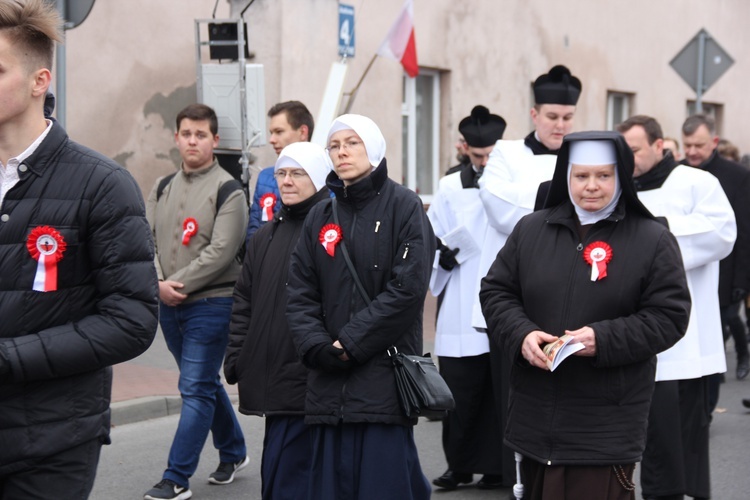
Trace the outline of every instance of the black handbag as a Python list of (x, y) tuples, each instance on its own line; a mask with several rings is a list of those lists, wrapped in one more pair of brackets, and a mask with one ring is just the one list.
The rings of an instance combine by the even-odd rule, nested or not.
[(440, 374), (429, 353), (422, 356), (402, 354), (393, 346), (387, 350), (394, 366), (397, 389), (402, 408), (407, 417), (418, 416), (438, 417), (444, 415), (446, 411), (455, 409), (455, 401), (449, 388)]
[[(453, 396), (445, 381), (440, 374), (429, 353), (422, 356), (409, 355), (399, 352), (395, 346), (391, 346), (387, 351), (393, 363), (397, 390), (402, 409), (407, 417), (418, 416), (443, 416), (446, 411), (454, 409), (455, 403)], [(344, 240), (339, 241), (339, 247), (358, 290), (364, 301), (369, 305), (371, 301), (361, 282), (349, 256)], [(334, 222), (339, 225), (336, 199), (332, 199), (332, 209)]]

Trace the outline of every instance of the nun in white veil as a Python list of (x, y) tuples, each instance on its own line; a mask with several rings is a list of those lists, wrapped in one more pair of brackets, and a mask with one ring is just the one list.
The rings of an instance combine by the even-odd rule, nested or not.
[(388, 178), (385, 140), (378, 126), (368, 117), (350, 114), (336, 118), (329, 131), (326, 145), (334, 167), (326, 182), (336, 199), (323, 201), (308, 214), (299, 243), (292, 258), (288, 290), (287, 317), (299, 355), (309, 369), (305, 415), (314, 439), (308, 499), (428, 499), (432, 490), (421, 469), (413, 435), (414, 417), (406, 417), (399, 403), (392, 365), (386, 351), (393, 345), (402, 353), (422, 354), (422, 312), (435, 252), (435, 238), (418, 195)]
[[(565, 136), (544, 208), (520, 220), (482, 282), (480, 300), (491, 340), (499, 345), (512, 365), (505, 443), (521, 458), (522, 482), (513, 491), (532, 500), (594, 498), (605, 500), (634, 500), (633, 471), (645, 448), (647, 418), (655, 379), (656, 354), (674, 345), (685, 333), (691, 304), (680, 252), (674, 237), (638, 200), (632, 181), (634, 156), (622, 137), (616, 132), (581, 132)], [(562, 338), (578, 349), (551, 371), (552, 354), (542, 348)]]

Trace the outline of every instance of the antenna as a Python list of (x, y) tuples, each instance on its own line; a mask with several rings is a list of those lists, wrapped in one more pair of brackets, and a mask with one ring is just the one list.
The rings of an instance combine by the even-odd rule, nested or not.
[(218, 6), (219, 0), (216, 0), (216, 1), (215, 5), (213, 9), (212, 18), (215, 19), (216, 17), (216, 11)]
[(240, 18), (242, 18), (245, 12), (252, 4), (256, 0), (250, 0), (250, 1), (247, 5), (240, 13)]

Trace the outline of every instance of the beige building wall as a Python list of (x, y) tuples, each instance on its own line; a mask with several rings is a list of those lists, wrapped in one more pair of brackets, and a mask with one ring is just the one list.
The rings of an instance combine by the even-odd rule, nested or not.
[[(746, 98), (744, 82), (750, 81), (750, 65), (742, 56), (750, 51), (750, 31), (745, 28), (750, 15), (750, 2), (739, 0), (633, 0), (626, 2), (595, 0), (570, 0), (490, 1), (414, 0), (417, 47), (420, 66), (441, 71), (440, 163), (446, 168), (452, 162), (457, 123), (477, 104), (484, 104), (507, 120), (506, 138), (521, 138), (530, 131), (531, 81), (555, 64), (565, 64), (584, 82), (575, 130), (600, 129), (606, 126), (607, 91), (634, 93), (634, 112), (656, 116), (667, 135), (678, 135), (688, 100), (696, 97), (668, 63), (699, 30), (704, 27), (735, 60), (734, 66), (704, 95), (704, 101), (723, 105), (722, 135), (736, 143), (742, 152), (750, 152), (750, 137), (744, 130), (742, 119), (750, 114), (750, 99)], [(67, 128), (71, 137), (112, 157), (132, 171), (145, 193), (151, 188), (156, 177), (172, 170), (178, 158), (173, 142), (175, 113), (195, 98), (195, 61), (194, 18), (210, 18), (214, 0), (98, 0), (85, 24), (67, 33)], [(253, 62), (264, 64), (266, 108), (281, 100), (301, 99), (317, 116), (331, 63), (337, 60), (338, 1), (330, 0), (256, 0), (245, 13)], [(368, 115), (380, 125), (386, 138), (391, 177), (401, 179), (402, 120), (401, 113), (403, 71), (397, 62), (379, 57), (374, 63), (357, 96), (351, 112)], [(403, 0), (350, 0), (356, 11), (356, 56), (349, 61), (345, 90), (353, 88), (403, 5)], [(219, 0), (217, 18), (240, 12), (248, 0)], [(271, 165), (276, 158), (270, 146), (254, 149), (258, 167)]]

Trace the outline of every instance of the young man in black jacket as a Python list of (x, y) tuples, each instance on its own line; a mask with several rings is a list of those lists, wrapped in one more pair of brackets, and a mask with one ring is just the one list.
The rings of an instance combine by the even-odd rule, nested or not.
[(322, 146), (308, 142), (288, 144), (282, 151), (274, 167), (274, 176), (278, 185), (282, 204), (280, 210), (269, 224), (263, 225), (249, 242), (241, 272), (234, 291), (230, 337), (224, 365), (225, 377), (230, 384), (239, 383), (240, 410), (243, 414), (265, 416), (265, 433), (261, 471), (263, 499), (304, 498), (307, 490), (310, 464), (312, 458), (311, 437), (308, 426), (304, 422), (304, 405), (307, 370), (297, 356), (285, 316), (290, 258), (299, 238), (306, 215), (319, 202), (330, 197), (324, 181), (331, 169), (330, 160)]
[(0, 498), (87, 498), (93, 486), (101, 445), (109, 442), (112, 365), (133, 358), (146, 350), (153, 340), (157, 323), (157, 279), (153, 264), (154, 253), (139, 188), (128, 172), (111, 160), (68, 139), (63, 127), (44, 114), (51, 111), (52, 98), (45, 100), (50, 83), (54, 44), (62, 40), (62, 21), (53, 4), (40, 0), (0, 1), (0, 239), (0, 315), (3, 321), (0, 339)]

